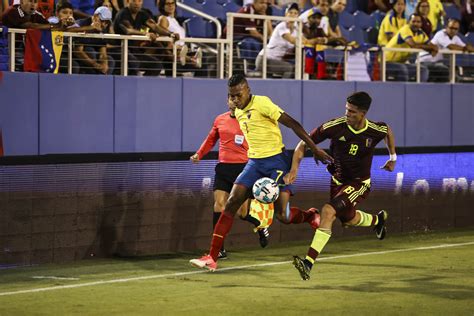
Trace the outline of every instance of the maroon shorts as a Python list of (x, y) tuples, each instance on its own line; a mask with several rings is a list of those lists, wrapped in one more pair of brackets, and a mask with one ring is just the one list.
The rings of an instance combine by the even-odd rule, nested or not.
[(351, 181), (344, 183), (337, 182), (333, 179), (332, 179), (330, 188), (331, 200), (329, 204), (333, 206), (336, 210), (336, 215), (340, 220), (343, 223), (347, 222), (353, 219), (356, 213), (356, 206), (368, 196), (370, 192), (370, 179), (363, 182), (357, 181)]

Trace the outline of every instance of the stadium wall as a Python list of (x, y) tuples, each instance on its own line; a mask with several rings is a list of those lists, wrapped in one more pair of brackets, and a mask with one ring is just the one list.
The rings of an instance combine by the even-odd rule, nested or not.
[[(0, 166), (0, 269), (4, 267), (79, 260), (92, 257), (157, 255), (165, 253), (206, 251), (212, 231), (212, 182), (216, 160), (204, 160), (195, 166), (188, 161), (119, 162)], [(370, 197), (360, 205), (361, 209), (373, 212), (385, 208), (389, 213), (388, 238), (394, 233), (434, 230), (469, 226), (474, 225), (474, 153), (411, 154), (399, 155), (396, 172), (390, 173), (378, 168), (386, 161), (387, 156), (375, 156), (372, 171), (372, 187)], [(304, 158), (295, 187), (296, 191), (291, 203), (306, 209), (315, 206), (319, 208), (328, 200), (330, 177), (322, 165), (317, 166), (311, 158)], [(310, 243), (313, 233), (309, 225), (283, 225), (276, 221), (270, 228), (270, 246), (283, 242), (304, 240)], [(236, 219), (234, 228), (226, 241), (226, 248), (231, 251), (237, 247), (258, 245), (258, 240), (249, 223)], [(353, 228), (343, 229), (338, 221), (334, 225), (334, 236), (373, 234), (371, 228)]]
[[(212, 182), (216, 160), (206, 160), (195, 166), (188, 161), (96, 161), (89, 163), (16, 163), (14, 159), (6, 164), (0, 163), (0, 267), (70, 261), (111, 255), (136, 256), (204, 249), (208, 247), (212, 224)], [(194, 151), (208, 132), (214, 117), (225, 110), (226, 84), (224, 80), (175, 79), (122, 77), (5, 73), (0, 88), (0, 126), (3, 132), (5, 152), (9, 156), (41, 154), (179, 152)], [(269, 95), (309, 130), (325, 120), (343, 115), (345, 98), (352, 91), (365, 90), (372, 94), (375, 101), (370, 113), (371, 118), (388, 122), (394, 129), (398, 146), (441, 146), (474, 145), (474, 93), (471, 86), (430, 84), (325, 82), (272, 80), (252, 80), (250, 84), (254, 93)], [(373, 190), (369, 199), (360, 207), (370, 210), (385, 208), (390, 212), (389, 233), (418, 231), (474, 225), (474, 153), (469, 153), (399, 154), (396, 173), (388, 173), (378, 169), (387, 156), (375, 156), (373, 172)], [(327, 199), (329, 178), (322, 166), (316, 166), (308, 157), (304, 162), (296, 186), (297, 192), (292, 203), (305, 208), (322, 205)], [(313, 234), (308, 225), (280, 225), (277, 221), (271, 228), (271, 244), (296, 240), (311, 240)], [(257, 238), (247, 223), (238, 220), (227, 242), (229, 249), (240, 246), (257, 245)], [(335, 236), (372, 233), (369, 229), (343, 229), (336, 224)], [(290, 149), (298, 141), (287, 129), (283, 129), (285, 142)]]
[[(15, 73), (6, 72), (0, 87), (0, 127), (3, 131), (4, 151), (6, 156), (84, 153), (183, 152), (196, 150), (206, 135), (216, 115), (226, 111), (226, 81), (214, 79), (173, 79), (163, 78)], [(368, 116), (374, 120), (387, 122), (393, 127), (398, 147), (474, 145), (474, 90), (471, 85), (353, 82), (300, 81), (288, 80), (250, 80), (252, 93), (268, 95), (291, 115), (302, 122), (307, 131), (329, 119), (343, 115), (346, 95), (356, 90), (366, 90), (373, 96), (374, 102)], [(296, 136), (289, 129), (282, 129), (287, 148), (294, 148), (297, 142)]]

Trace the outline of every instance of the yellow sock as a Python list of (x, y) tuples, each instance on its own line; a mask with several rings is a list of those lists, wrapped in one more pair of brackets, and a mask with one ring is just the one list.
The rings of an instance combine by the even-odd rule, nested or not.
[(308, 254), (305, 259), (312, 263), (313, 264), (316, 259), (316, 258), (325, 246), (329, 240), (331, 236), (331, 230), (322, 228), (320, 228), (316, 230), (312, 243), (308, 252)]
[(372, 215), (364, 212), (360, 210), (356, 210), (357, 214), (358, 212), (360, 216), (360, 221), (354, 226), (361, 226), (365, 227), (377, 225), (378, 221), (378, 217), (376, 215)]

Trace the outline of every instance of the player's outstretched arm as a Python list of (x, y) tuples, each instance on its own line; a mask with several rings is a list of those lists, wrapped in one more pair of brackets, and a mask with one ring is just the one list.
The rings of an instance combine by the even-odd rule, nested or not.
[(393, 133), (389, 125), (388, 128), (387, 134), (384, 140), (386, 144), (388, 151), (389, 151), (390, 159), (386, 161), (386, 162), (381, 168), (388, 171), (392, 172), (395, 168), (396, 160), (397, 159), (395, 147), (395, 141)]
[(305, 142), (306, 146), (310, 148), (314, 155), (315, 159), (319, 160), (325, 164), (331, 163), (333, 162), (333, 158), (323, 150), (317, 147), (311, 138), (306, 132), (299, 122), (294, 119), (286, 113), (282, 113), (278, 121), (287, 127), (293, 130), (298, 137)]
[(295, 149), (292, 160), (292, 165), (290, 171), (285, 175), (283, 179), (286, 184), (291, 184), (295, 182), (297, 177), (297, 175), (299, 168), (301, 162), (304, 157), (304, 154), (306, 150), (306, 144), (302, 141), (300, 141)]

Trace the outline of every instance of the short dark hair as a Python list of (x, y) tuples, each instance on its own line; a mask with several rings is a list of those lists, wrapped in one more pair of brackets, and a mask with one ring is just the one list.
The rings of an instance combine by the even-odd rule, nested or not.
[(67, 1), (63, 1), (59, 3), (56, 8), (56, 12), (59, 12), (64, 9), (69, 9), (73, 10), (74, 9), (71, 3)]
[(372, 99), (369, 94), (363, 91), (352, 93), (349, 97), (348, 96), (346, 102), (356, 106), (361, 110), (368, 111), (370, 107), (372, 100)]
[(228, 87), (233, 87), (238, 85), (242, 83), (247, 83), (247, 81), (244, 75), (239, 73), (240, 74), (235, 74), (230, 77), (228, 81)]

